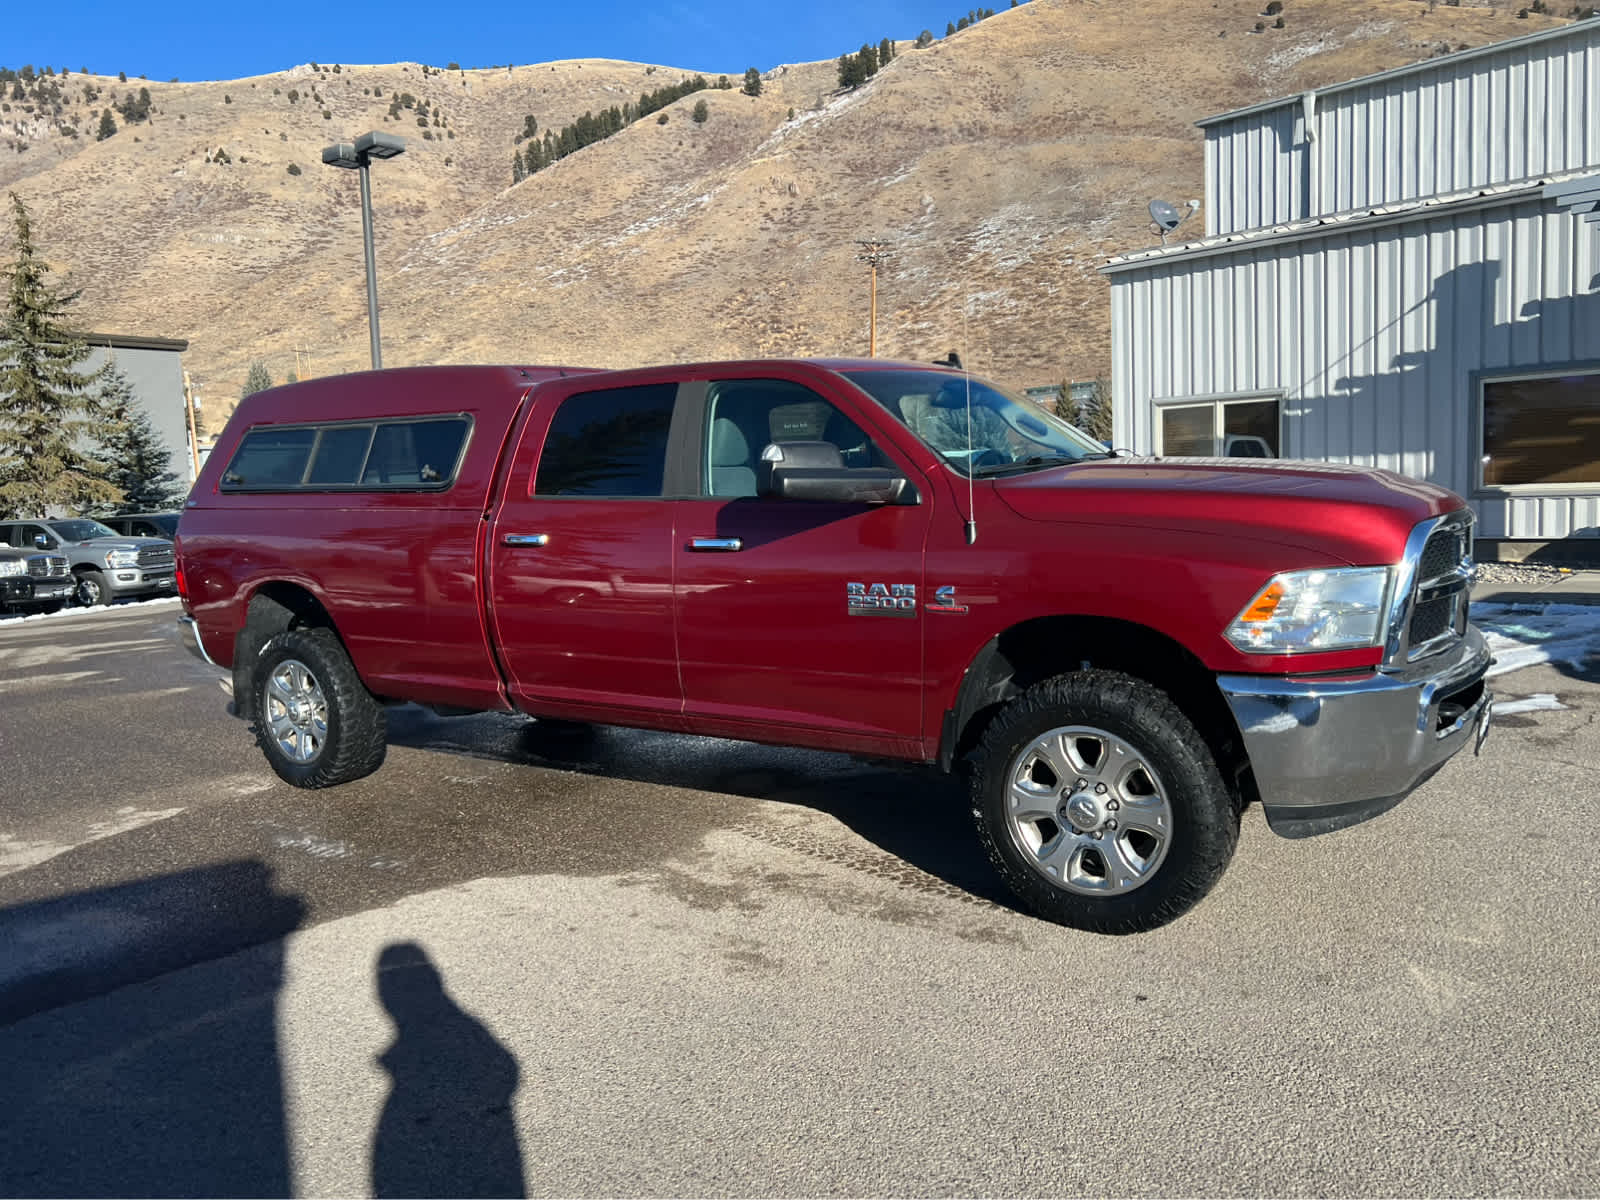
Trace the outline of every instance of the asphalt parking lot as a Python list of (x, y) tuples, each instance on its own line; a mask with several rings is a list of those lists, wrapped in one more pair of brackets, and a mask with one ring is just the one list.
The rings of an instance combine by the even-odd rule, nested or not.
[(1216, 892), (1176, 925), (1131, 939), (1098, 938), (1042, 923), (1012, 908), (972, 841), (959, 791), (941, 776), (813, 753), (611, 729), (572, 732), (493, 715), (442, 721), (411, 707), (392, 712), (389, 762), (373, 777), (331, 792), (296, 792), (273, 777), (212, 672), (179, 649), (173, 605), (157, 603), (0, 627), (0, 1051), (10, 1101), (0, 1113), (0, 1191), (7, 1195), (105, 1194), (1292, 1195), (1600, 1194), (1599, 874), (1592, 832), (1600, 823), (1600, 661), (1592, 650), (1497, 677), (1500, 697), (1545, 697), (1499, 719), (1481, 759), (1461, 758), (1388, 815), (1310, 842), (1281, 841), (1247, 811), (1238, 856)]

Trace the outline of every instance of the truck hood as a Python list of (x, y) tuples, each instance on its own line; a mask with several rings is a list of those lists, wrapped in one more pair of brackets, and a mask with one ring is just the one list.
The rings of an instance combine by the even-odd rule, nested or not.
[(118, 536), (92, 539), (74, 542), (63, 542), (64, 546), (111, 550), (136, 550), (149, 546), (172, 545), (169, 539), (133, 536)]
[(996, 495), (1017, 514), (1029, 520), (1163, 528), (1176, 531), (1255, 537), (1332, 556), (1357, 565), (1398, 561), (1410, 530), (1420, 521), (1465, 506), (1460, 497), (1447, 489), (1387, 471), (1333, 464), (1242, 459), (1118, 459), (1086, 462), (996, 481)]

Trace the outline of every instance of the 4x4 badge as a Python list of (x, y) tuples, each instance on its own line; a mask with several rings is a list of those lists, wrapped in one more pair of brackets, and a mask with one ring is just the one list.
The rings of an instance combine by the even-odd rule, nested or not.
[(934, 612), (965, 614), (969, 612), (968, 606), (957, 602), (954, 586), (944, 586), (936, 589), (934, 595), (934, 599), (926, 605), (927, 611)]

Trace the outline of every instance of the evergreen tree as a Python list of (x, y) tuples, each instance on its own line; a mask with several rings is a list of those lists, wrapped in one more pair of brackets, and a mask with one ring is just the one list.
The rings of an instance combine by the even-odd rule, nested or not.
[(914, 49), (925, 49), (930, 45), (934, 39), (932, 32), (927, 29), (923, 29), (919, 34), (914, 43)]
[(706, 101), (702, 99), (697, 101), (692, 111), (692, 119), (697, 123), (701, 124), (705, 123), (709, 115), (709, 109)]
[(1112, 403), (1111, 387), (1108, 380), (1097, 379), (1090, 394), (1081, 405), (1076, 425), (1097, 440), (1109, 443), (1113, 436)]
[(109, 465), (108, 481), (122, 493), (122, 503), (106, 507), (109, 511), (125, 513), (155, 511), (177, 506), (185, 495), (177, 475), (170, 470), (171, 453), (159, 437), (148, 414), (138, 407), (126, 377), (113, 365), (108, 368), (99, 393), (100, 426), (95, 437), (100, 459)]
[(894, 56), (894, 44), (892, 40), (886, 37), (880, 41), (878, 48), (878, 61), (880, 66), (887, 65)]
[(49, 286), (47, 265), (37, 256), (28, 213), (19, 197), (12, 192), (17, 260), (12, 264), (6, 308), (0, 316), (0, 510), (31, 517), (61, 510), (79, 511), (91, 505), (119, 500), (118, 490), (104, 479), (104, 470), (77, 449), (80, 439), (87, 437), (97, 414), (92, 389), (100, 374), (74, 369), (87, 353), (85, 344), (65, 323), (66, 310), (79, 293), (62, 294)]
[(116, 122), (109, 109), (103, 109), (99, 121), (97, 140), (104, 140), (116, 134), (117, 128)]
[(273, 381), (268, 370), (263, 362), (259, 360), (253, 360), (248, 368), (246, 380), (240, 394), (241, 400), (257, 392), (273, 387)]
[(752, 66), (747, 69), (744, 75), (743, 94), (754, 97), (760, 96), (762, 91), (762, 82), (759, 70)]

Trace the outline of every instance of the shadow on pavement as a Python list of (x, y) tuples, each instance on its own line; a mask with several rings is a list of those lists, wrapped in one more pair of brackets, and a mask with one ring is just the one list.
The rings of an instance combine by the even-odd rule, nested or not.
[(423, 949), (412, 942), (386, 946), (377, 963), (377, 991), (394, 1024), (397, 1036), (379, 1060), (393, 1084), (378, 1124), (372, 1150), (372, 1189), (376, 1197), (520, 1197), (526, 1194), (522, 1160), (511, 1103), (519, 1081), (518, 1062), (481, 1023), (458, 1007), (445, 990), (440, 974)]
[[(0, 1194), (8, 1196), (287, 1196), (292, 1187), (277, 1036), (277, 997), (282, 979), (283, 937), (300, 925), (305, 909), (298, 897), (277, 892), (269, 867), (245, 860), (13, 907), (0, 913), (0, 1053), (7, 1087), (0, 1123)], [(170, 972), (243, 950), (219, 969)]]
[(871, 763), (842, 754), (712, 738), (492, 714), (444, 718), (415, 705), (389, 710), (389, 744), (516, 764), (802, 806), (830, 815), (872, 844), (923, 872), (976, 897), (1020, 912), (1015, 900), (992, 869), (975, 836), (961, 778), (926, 767), (895, 763)]

